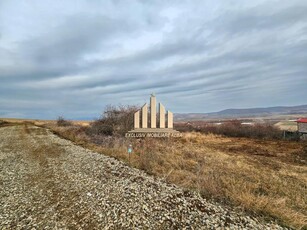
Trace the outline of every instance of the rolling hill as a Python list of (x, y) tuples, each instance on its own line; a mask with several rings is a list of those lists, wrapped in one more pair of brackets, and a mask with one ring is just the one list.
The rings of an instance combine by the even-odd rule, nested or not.
[(307, 114), (307, 105), (300, 105), (298, 106), (281, 106), (262, 108), (255, 108), (233, 109), (226, 109), (218, 112), (206, 113), (179, 113), (175, 114), (175, 120), (179, 121), (188, 120), (201, 120), (212, 119), (235, 118), (240, 118), (244, 117), (245, 118), (273, 116), (274, 115), (288, 115), (303, 114)]

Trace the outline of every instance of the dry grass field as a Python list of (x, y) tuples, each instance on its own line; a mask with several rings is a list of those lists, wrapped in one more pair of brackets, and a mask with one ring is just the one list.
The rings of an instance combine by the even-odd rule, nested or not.
[[(9, 118), (0, 118), (1, 121), (12, 123), (16, 124), (17, 123), (23, 124), (27, 122), (33, 123), (33, 124), (37, 125), (54, 124), (52, 125), (56, 124), (56, 121), (54, 120), (41, 120), (27, 119)], [(79, 120), (77, 121), (72, 121), (70, 122), (74, 125), (84, 126), (85, 127), (90, 125), (91, 121), (85, 121)]]
[[(202, 134), (193, 132), (185, 133), (182, 138), (164, 139), (128, 139), (120, 137), (100, 137), (92, 138), (86, 134), (85, 126), (76, 125), (65, 127), (58, 127), (55, 122), (47, 122), (43, 125), (55, 133), (80, 145), (103, 154), (114, 157), (130, 164), (134, 167), (142, 169), (148, 173), (163, 178), (168, 182), (174, 183), (184, 188), (195, 190), (205, 197), (218, 200), (236, 206), (254, 214), (263, 216), (263, 218), (275, 218), (281, 223), (299, 229), (305, 229), (307, 225), (307, 143), (303, 142), (279, 140), (265, 140), (249, 138), (233, 138), (210, 134)], [(131, 143), (133, 147), (133, 152), (129, 160), (126, 148)], [(37, 126), (43, 123), (34, 122)]]
[(48, 125), (54, 132), (83, 146), (93, 150), (119, 159), (128, 163), (127, 145), (131, 143), (133, 147), (130, 162), (132, 166), (142, 169), (149, 173), (186, 188), (195, 190), (205, 197), (236, 205), (248, 211), (268, 217), (275, 217), (282, 223), (297, 228), (306, 228), (307, 216), (306, 208), (307, 204), (307, 143), (281, 140), (263, 140), (247, 138), (230, 138), (210, 134), (206, 135), (197, 133), (185, 133), (182, 138), (166, 139), (145, 139), (141, 140), (109, 137), (93, 141), (79, 127), (60, 127)]

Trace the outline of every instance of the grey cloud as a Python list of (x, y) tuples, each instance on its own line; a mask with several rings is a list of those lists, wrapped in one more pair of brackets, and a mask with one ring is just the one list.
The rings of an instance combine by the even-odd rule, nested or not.
[[(103, 3), (89, 3), (89, 7), (55, 20), (55, 25), (43, 31), (33, 31), (33, 36), (20, 39), (16, 42), (11, 41), (12, 46), (0, 45), (0, 110), (0, 114), (22, 114), (29, 117), (53, 118), (57, 115), (66, 115), (72, 118), (96, 117), (105, 105), (111, 103), (116, 104), (121, 102), (141, 105), (151, 92), (155, 91), (174, 112), (205, 112), (228, 108), (230, 102), (233, 107), (253, 107), (289, 104), (303, 104), (306, 95), (301, 86), (307, 84), (307, 68), (305, 64), (307, 60), (307, 17), (305, 13), (307, 5), (304, 1), (283, 2), (277, 5), (275, 1), (266, 1), (261, 4), (250, 4), (246, 2), (240, 7), (223, 4), (214, 12), (204, 7), (201, 1), (197, 2), (199, 10), (189, 1), (179, 3), (160, 1), (153, 3), (135, 1), (130, 5), (123, 1), (116, 1), (108, 5), (109, 12), (104, 12)], [(2, 38), (8, 40), (17, 34), (8, 36), (0, 31)], [(52, 111), (48, 110), (45, 105), (52, 107)], [(42, 9), (47, 6), (40, 4)], [(172, 15), (172, 8), (176, 14)], [(177, 97), (177, 101), (172, 100)]]
[(307, 19), (306, 11), (307, 9), (307, 4), (302, 1), (298, 4), (293, 6), (287, 6), (287, 2), (270, 2), (263, 4), (259, 6), (248, 8), (244, 11), (240, 10), (234, 10), (226, 11), (225, 15), (210, 22), (216, 25), (216, 29), (223, 33), (227, 32), (232, 34), (245, 33), (255, 32), (263, 30), (268, 30), (275, 29), (292, 26), (296, 23), (302, 22)]
[(38, 64), (51, 64), (58, 65), (65, 64), (80, 58), (80, 55), (91, 52), (100, 47), (101, 43), (112, 36), (117, 36), (120, 34), (132, 29), (132, 25), (128, 25), (127, 22), (102, 16), (80, 15), (76, 15), (70, 17), (61, 25), (53, 29), (43, 36), (27, 42), (22, 45), (27, 49), (25, 53), (30, 55)]

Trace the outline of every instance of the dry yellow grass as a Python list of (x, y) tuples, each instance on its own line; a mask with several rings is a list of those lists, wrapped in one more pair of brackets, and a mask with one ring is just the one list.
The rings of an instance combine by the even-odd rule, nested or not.
[(298, 130), (297, 125), (298, 124), (294, 121), (281, 121), (277, 123), (274, 125), (282, 130), (293, 131), (293, 132)]
[[(27, 122), (32, 123), (36, 125), (41, 125), (52, 124), (56, 124), (56, 121), (54, 120), (47, 120), (31, 119), (27, 119), (9, 118), (0, 118), (0, 120), (12, 123), (25, 123)], [(72, 124), (87, 127), (85, 126), (89, 126), (92, 122), (93, 121), (85, 121), (79, 120), (81, 121), (70, 121)]]
[(229, 201), (249, 211), (277, 218), (284, 223), (296, 228), (302, 228), (306, 226), (307, 178), (307, 170), (306, 161), (307, 147), (298, 142), (280, 141), (269, 141), (241, 138), (229, 138), (213, 135), (204, 135), (197, 133), (186, 133), (182, 138), (174, 139), (147, 139), (140, 141), (133, 139), (127, 140), (123, 143), (114, 143), (113, 148), (100, 146), (92, 144), (83, 136), (72, 134), (64, 128), (54, 128), (57, 132), (94, 150), (128, 162), (128, 156), (126, 148), (130, 142), (134, 147), (134, 152), (131, 157), (131, 165), (163, 178), (170, 182), (186, 188), (195, 190), (204, 196)]
[(115, 157), (128, 163), (127, 145), (131, 143), (134, 151), (131, 157), (131, 165), (163, 178), (169, 182), (174, 183), (185, 188), (197, 191), (203, 196), (226, 201), (241, 207), (246, 210), (261, 214), (265, 217), (272, 217), (276, 218), (286, 225), (296, 228), (306, 228), (307, 204), (307, 144), (302, 142), (275, 141), (240, 138), (230, 138), (214, 135), (204, 135), (197, 133), (185, 133), (182, 138), (170, 139), (113, 139), (111, 147), (93, 144), (88, 136), (83, 132), (67, 127), (59, 127), (49, 122), (48, 127), (63, 137), (74, 141), (78, 144), (104, 154)]

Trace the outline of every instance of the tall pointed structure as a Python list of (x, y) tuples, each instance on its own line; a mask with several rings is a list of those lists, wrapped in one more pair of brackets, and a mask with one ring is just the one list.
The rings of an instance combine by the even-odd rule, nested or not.
[(165, 107), (161, 104), (163, 103), (159, 103), (159, 128), (165, 128)]
[(151, 115), (150, 113), (151, 120), (151, 124), (150, 122), (151, 126), (149, 127), (153, 128), (156, 128), (156, 115), (157, 117), (156, 112), (156, 99), (155, 95), (152, 94), (150, 98), (150, 109)]
[(140, 111), (136, 111), (138, 112), (135, 112), (134, 117), (134, 127), (135, 129), (139, 129), (140, 127)]
[(147, 103), (145, 103), (142, 108), (141, 111), (142, 109), (142, 128), (147, 128), (148, 126), (148, 108)]
[(172, 129), (173, 129), (173, 113), (170, 111), (168, 111), (167, 114), (167, 128)]

